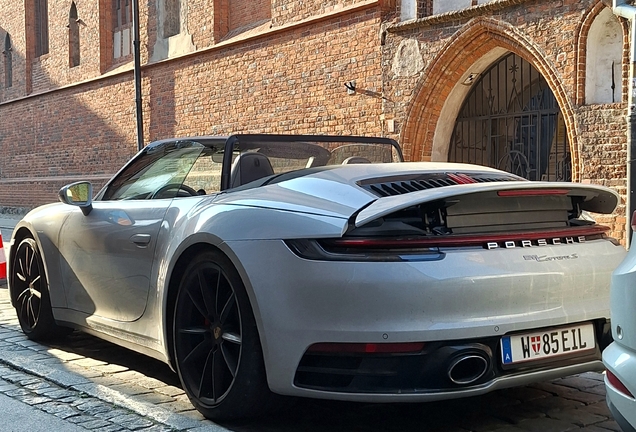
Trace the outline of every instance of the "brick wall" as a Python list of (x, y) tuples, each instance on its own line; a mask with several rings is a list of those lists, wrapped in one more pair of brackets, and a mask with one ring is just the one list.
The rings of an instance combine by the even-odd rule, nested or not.
[(229, 2), (229, 31), (234, 30), (253, 23), (269, 19), (271, 18), (271, 5), (270, 0), (243, 0), (241, 1), (233, 0)]
[[(320, 133), (380, 135), (381, 98), (363, 94), (347, 95), (344, 81), (356, 80), (358, 88), (379, 91), (381, 84), (380, 51), (377, 45), (378, 10), (366, 7), (280, 30), (271, 30), (246, 40), (200, 51), (185, 57), (144, 65), (142, 85), (145, 137), (147, 141), (173, 136), (212, 134), (228, 134), (236, 132)], [(58, 187), (82, 178), (89, 178), (99, 185), (136, 152), (135, 109), (133, 74), (128, 70), (78, 84), (64, 87), (5, 103), (0, 108), (4, 116), (13, 120), (0, 130), (0, 205), (6, 207), (31, 207), (56, 200)], [(44, 64), (41, 69), (53, 88), (57, 85), (58, 75), (48, 76)], [(28, 193), (15, 193), (27, 189)]]
[(0, 55), (0, 102), (6, 100), (15, 98), (26, 94), (26, 60), (25, 22), (24, 17), (25, 15), (24, 2), (17, 2), (10, 0), (0, 0), (0, 9), (2, 12), (2, 20), (0, 23), (0, 49), (4, 50), (4, 42), (6, 33), (9, 33), (12, 44), (13, 82), (11, 88), (5, 88), (4, 77), (4, 58)]
[(282, 0), (271, 0), (271, 17), (273, 26), (278, 26), (305, 19), (313, 16), (317, 16), (326, 13), (359, 3), (364, 3), (365, 0), (334, 0), (312, 1)]
[(615, 238), (624, 239), (626, 230), (625, 199), (627, 195), (626, 184), (626, 174), (627, 144), (625, 135), (626, 119), (626, 109), (623, 104), (610, 104), (606, 105), (592, 105), (579, 107), (576, 111), (579, 128), (579, 140), (584, 167), (581, 177), (582, 183), (590, 183), (599, 184), (610, 187), (618, 192), (622, 198), (618, 208), (614, 216), (596, 215), (597, 221), (612, 228), (612, 234)]

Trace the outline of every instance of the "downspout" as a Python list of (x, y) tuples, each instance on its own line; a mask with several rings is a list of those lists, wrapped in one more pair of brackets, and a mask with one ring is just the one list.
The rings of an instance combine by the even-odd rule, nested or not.
[(139, 0), (133, 0), (132, 4), (133, 22), (133, 39), (134, 61), (134, 81), (135, 87), (136, 117), (137, 139), (137, 147), (139, 151), (144, 147), (143, 126), (143, 113), (142, 102), (141, 79), (140, 48), (140, 34), (139, 11)]
[(632, 231), (631, 222), (632, 216), (636, 210), (636, 197), (634, 189), (636, 185), (636, 171), (632, 165), (636, 152), (636, 83), (634, 82), (636, 78), (636, 7), (631, 5), (625, 0), (613, 0), (613, 13), (617, 16), (630, 20), (630, 62), (628, 88), (628, 112), (626, 120), (628, 125), (627, 132), (627, 138), (628, 142), (627, 151), (627, 192), (626, 215), (626, 244), (629, 248), (632, 238)]

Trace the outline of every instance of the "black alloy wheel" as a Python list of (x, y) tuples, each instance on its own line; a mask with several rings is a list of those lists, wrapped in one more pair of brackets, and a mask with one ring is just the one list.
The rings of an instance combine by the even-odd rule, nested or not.
[(37, 244), (33, 238), (27, 237), (19, 243), (12, 266), (10, 277), (12, 294), (19, 322), (23, 331), (29, 339), (43, 341), (63, 336), (73, 330), (58, 326), (54, 320), (49, 296), (47, 280), (43, 263)]
[(240, 277), (228, 259), (219, 252), (211, 251), (199, 255), (189, 264), (179, 288), (175, 307), (173, 331), (175, 362), (183, 387), (194, 406), (206, 417), (216, 420), (232, 419), (258, 415), (271, 394), (267, 386), (261, 348), (258, 333), (248, 297)]

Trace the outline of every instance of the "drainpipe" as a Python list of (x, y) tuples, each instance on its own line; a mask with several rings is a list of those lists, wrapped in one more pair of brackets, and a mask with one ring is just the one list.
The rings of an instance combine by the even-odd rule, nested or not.
[(133, 0), (132, 4), (133, 22), (133, 35), (134, 65), (134, 76), (135, 88), (137, 136), (137, 145), (139, 151), (144, 147), (143, 127), (142, 106), (141, 76), (140, 53), (139, 4), (139, 0)]
[(628, 145), (627, 148), (627, 192), (626, 215), (626, 243), (629, 248), (632, 235), (631, 220), (632, 216), (636, 210), (636, 197), (634, 188), (636, 185), (636, 171), (632, 165), (636, 152), (636, 83), (634, 82), (636, 78), (636, 7), (630, 4), (625, 0), (613, 0), (613, 13), (620, 17), (630, 20), (630, 62), (628, 88), (628, 112), (626, 120), (628, 125), (627, 132)]

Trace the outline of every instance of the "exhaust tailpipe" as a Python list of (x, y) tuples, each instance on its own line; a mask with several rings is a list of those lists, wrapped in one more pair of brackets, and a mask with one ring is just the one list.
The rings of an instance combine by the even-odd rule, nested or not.
[(480, 379), (488, 370), (489, 366), (489, 362), (487, 358), (481, 355), (472, 353), (460, 356), (454, 359), (450, 364), (447, 371), (448, 378), (454, 383), (460, 385), (468, 385)]

